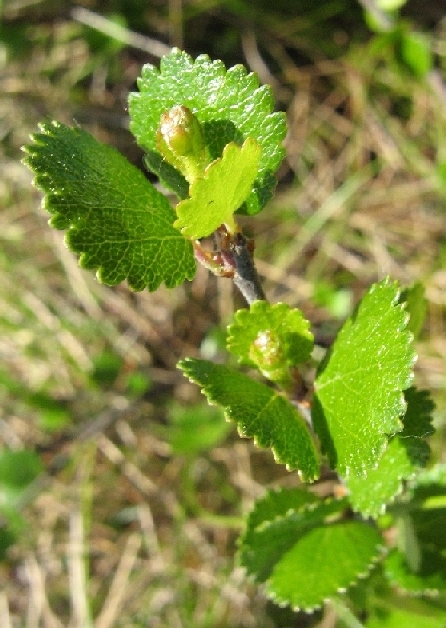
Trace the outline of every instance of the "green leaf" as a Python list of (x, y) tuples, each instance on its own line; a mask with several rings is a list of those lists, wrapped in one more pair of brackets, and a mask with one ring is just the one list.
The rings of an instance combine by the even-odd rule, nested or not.
[(353, 509), (364, 516), (377, 517), (384, 512), (386, 505), (394, 500), (402, 490), (403, 479), (410, 477), (415, 471), (409, 460), (405, 449), (398, 438), (393, 438), (379, 462), (379, 467), (367, 471), (367, 478), (351, 474), (345, 482), (348, 490)]
[(35, 185), (45, 193), (44, 206), (52, 216), (50, 223), (54, 228), (67, 229), (66, 239), (68, 247), (80, 256), (80, 266), (97, 270), (98, 280), (109, 285), (115, 285), (126, 279), (133, 290), (141, 290), (147, 287), (154, 291), (163, 281), (169, 288), (195, 276), (195, 263), (191, 244), (173, 226), (175, 214), (167, 199), (150, 184), (141, 173), (113, 148), (99, 143), (89, 134), (78, 128), (70, 128), (56, 122), (41, 125), (41, 133), (33, 135), (33, 143), (26, 147), (27, 156), (24, 161), (36, 173)]
[(335, 524), (315, 527), (299, 538), (291, 550), (277, 563), (267, 584), (267, 594), (280, 604), (285, 603), (295, 608), (310, 611), (319, 606), (327, 599), (347, 590), (356, 583), (358, 579), (367, 576), (374, 564), (380, 557), (382, 540), (379, 531), (365, 523), (357, 521), (348, 521)]
[(312, 438), (305, 422), (294, 407), (283, 397), (270, 388), (244, 375), (225, 366), (191, 358), (187, 358), (178, 363), (179, 368), (188, 376), (190, 380), (201, 386), (210, 403), (221, 405), (228, 419), (235, 421), (241, 437), (253, 437), (258, 446), (271, 448), (278, 463), (286, 464), (289, 469), (297, 469), (305, 481), (312, 481), (318, 477), (319, 471), (318, 455)]
[(442, 556), (436, 549), (435, 551), (423, 546), (421, 556), (421, 562), (419, 568), (416, 572), (410, 569), (403, 554), (397, 550), (393, 550), (386, 558), (384, 564), (384, 568), (386, 576), (392, 584), (397, 586), (400, 590), (413, 595), (433, 595), (446, 591), (446, 557)]
[(401, 418), (406, 408), (403, 392), (410, 385), (415, 355), (411, 342), (412, 336), (406, 329), (408, 317), (402, 305), (398, 303), (399, 292), (397, 284), (386, 279), (379, 284), (375, 284), (363, 298), (354, 314), (348, 319), (340, 331), (332, 347), (320, 367), (316, 379), (312, 415), (314, 427), (329, 458), (330, 465), (344, 477), (354, 474), (364, 474), (374, 468), (385, 451), (389, 435), (402, 430)]
[[(277, 563), (290, 551), (294, 548), (298, 539), (316, 526), (324, 525), (329, 518), (339, 517), (348, 505), (347, 500), (329, 500), (322, 502), (318, 498), (314, 499), (309, 495), (285, 495), (285, 500), (290, 502), (290, 506), (283, 513), (282, 502), (270, 504), (261, 500), (260, 504), (255, 507), (252, 517), (248, 521), (248, 528), (240, 540), (239, 560), (256, 582), (265, 582), (270, 578)], [(264, 519), (254, 527), (253, 523), (261, 517)], [(272, 511), (274, 506), (278, 506), (277, 512)]]
[(240, 542), (240, 561), (257, 582), (266, 582), (268, 595), (277, 602), (310, 611), (319, 606), (328, 598), (349, 587), (367, 574), (375, 562), (381, 555), (381, 536), (377, 530), (363, 522), (339, 521), (348, 505), (346, 499), (321, 501), (313, 494), (297, 489), (289, 489), (267, 495), (256, 503), (255, 507), (248, 519), (248, 527)]
[(272, 305), (265, 301), (257, 301), (251, 305), (250, 310), (244, 309), (240, 310), (234, 315), (235, 322), (228, 327), (227, 349), (239, 358), (239, 363), (257, 367), (265, 377), (275, 381), (280, 381), (284, 376), (283, 371), (287, 371), (292, 367), (303, 362), (309, 358), (313, 347), (313, 335), (309, 328), (309, 323), (304, 317), (300, 310), (290, 308), (287, 304), (279, 303)]
[(138, 85), (140, 92), (129, 95), (130, 127), (138, 142), (145, 150), (158, 153), (155, 138), (161, 115), (175, 105), (185, 105), (196, 115), (203, 128), (205, 143), (213, 160), (221, 157), (224, 147), (232, 141), (240, 145), (249, 137), (255, 139), (262, 149), (255, 185), (242, 209), (249, 214), (257, 214), (271, 197), (276, 183), (274, 175), (284, 156), (283, 140), (286, 133), (286, 121), (283, 113), (273, 112), (272, 89), (268, 86), (260, 86), (256, 74), (248, 73), (243, 66), (237, 65), (227, 71), (222, 61), (212, 61), (204, 54), (195, 59), (175, 48), (171, 54), (161, 59), (160, 71), (151, 65), (144, 66)]
[(298, 488), (281, 488), (281, 489), (268, 491), (265, 496), (255, 502), (254, 508), (250, 513), (247, 520), (247, 528), (242, 541), (246, 541), (247, 537), (265, 522), (269, 523), (276, 518), (286, 515), (291, 511), (298, 511), (303, 507), (311, 504), (315, 504), (320, 501), (318, 497), (310, 491)]
[(254, 140), (248, 138), (241, 147), (233, 143), (228, 144), (224, 149), (221, 159), (217, 159), (207, 167), (203, 177), (197, 178), (190, 187), (189, 198), (179, 203), (176, 209), (178, 218), (173, 225), (186, 236), (195, 239), (208, 236), (224, 223), (230, 225), (230, 232), (235, 230), (233, 214), (239, 208), (249, 195), (258, 170), (258, 164), (261, 152), (259, 144)]
[(414, 476), (420, 466), (424, 466), (430, 454), (430, 447), (423, 439), (434, 432), (431, 423), (434, 405), (427, 391), (418, 391), (412, 387), (405, 392), (407, 408), (403, 421), (404, 430), (390, 439), (389, 445), (378, 463), (377, 467), (368, 471), (366, 478), (351, 474), (345, 482), (349, 491), (350, 499), (353, 508), (365, 516), (376, 517), (384, 511), (386, 504), (392, 502), (397, 495), (401, 493), (404, 481)]

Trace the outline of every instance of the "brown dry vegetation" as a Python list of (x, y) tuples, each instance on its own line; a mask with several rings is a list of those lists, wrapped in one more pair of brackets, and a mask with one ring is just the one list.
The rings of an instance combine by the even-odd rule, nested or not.
[[(44, 117), (80, 124), (102, 141), (113, 144), (139, 166), (142, 155), (127, 130), (125, 103), (144, 62), (158, 63), (158, 50), (150, 39), (132, 38), (127, 46), (115, 48), (79, 22), (92, 14), (72, 13), (69, 3), (8, 1), (3, 6), (0, 107), (2, 145), (0, 155), (0, 351), (1, 369), (28, 391), (44, 391), (67, 407), (72, 422), (59, 434), (42, 430), (38, 411), (29, 406), (17, 387), (1, 387), (0, 441), (8, 447), (41, 450), (47, 470), (22, 504), (28, 525), (0, 567), (0, 625), (53, 628), (205, 627), (304, 626), (307, 619), (274, 613), (234, 563), (235, 545), (243, 515), (268, 485), (298, 483), (298, 479), (273, 463), (272, 457), (231, 433), (219, 447), (192, 457), (174, 455), (158, 427), (166, 425), (169, 398), (182, 405), (200, 401), (200, 395), (174, 368), (179, 358), (198, 354), (205, 338), (208, 351), (218, 352), (211, 333), (243, 303), (229, 280), (212, 278), (200, 268), (194, 282), (172, 291), (131, 293), (125, 285), (111, 289), (97, 283), (64, 247), (62, 234), (49, 230), (28, 170), (20, 163), (20, 148)], [(436, 422), (439, 430), (433, 444), (437, 460), (444, 456), (446, 352), (445, 179), (438, 166), (446, 163), (446, 24), (438, 14), (424, 15), (438, 63), (426, 80), (416, 79), (394, 62), (386, 49), (377, 50), (370, 35), (360, 39), (341, 20), (332, 24), (330, 46), (319, 46), (316, 24), (262, 5), (258, 13), (239, 15), (214, 2), (205, 10), (199, 1), (172, 2), (135, 3), (133, 30), (194, 53), (206, 52), (231, 64), (240, 60), (273, 86), (279, 106), (288, 112), (287, 162), (281, 167), (276, 200), (254, 221), (244, 221), (256, 237), (256, 261), (269, 298), (302, 307), (322, 338), (328, 339), (370, 283), (389, 274), (408, 286), (416, 280), (425, 282), (429, 312), (419, 345), (418, 384), (431, 390), (437, 405)], [(123, 359), (116, 382), (106, 389), (92, 386), (90, 374), (95, 358), (106, 349)], [(125, 378), (135, 372), (147, 374), (153, 385), (141, 400), (126, 397)], [(99, 16), (119, 9), (118, 2), (80, 2)], [(334, 625), (329, 612), (320, 625)]]

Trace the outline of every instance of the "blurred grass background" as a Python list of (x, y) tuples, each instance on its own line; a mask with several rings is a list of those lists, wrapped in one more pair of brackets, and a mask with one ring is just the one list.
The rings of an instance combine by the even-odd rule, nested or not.
[(288, 112), (287, 158), (280, 170), (276, 198), (262, 214), (244, 225), (256, 237), (256, 260), (269, 298), (303, 308), (321, 339), (328, 342), (370, 283), (390, 274), (406, 285), (419, 281), (425, 286), (427, 314), (418, 345), (417, 385), (430, 389), (435, 400), (437, 433), (432, 442), (435, 460), (445, 459), (446, 375), (445, 307), (446, 303), (446, 10), (442, 0), (399, 2), (402, 11), (385, 15), (373, 0), (260, 0), (91, 0), (75, 3), (46, 0), (2, 0), (0, 30), (0, 399), (0, 439), (3, 449), (18, 454), (10, 460), (0, 457), (2, 524), (0, 531), (0, 623), (1, 627), (149, 628), (286, 628), (337, 624), (330, 612), (309, 617), (273, 607), (245, 578), (233, 559), (242, 517), (268, 486), (298, 484), (298, 478), (275, 465), (271, 456), (239, 438), (218, 412), (211, 411), (175, 369), (177, 360), (189, 354), (218, 359), (224, 346), (220, 327), (242, 303), (229, 280), (214, 278), (199, 268), (195, 281), (173, 291), (131, 293), (124, 284), (112, 290), (98, 284), (93, 275), (78, 268), (75, 258), (64, 248), (62, 234), (50, 230), (28, 170), (20, 162), (20, 149), (43, 118), (77, 123), (142, 167), (142, 154), (127, 129), (126, 100), (144, 63), (154, 63), (173, 46), (223, 59), (227, 66), (240, 62), (273, 86), (278, 108)]

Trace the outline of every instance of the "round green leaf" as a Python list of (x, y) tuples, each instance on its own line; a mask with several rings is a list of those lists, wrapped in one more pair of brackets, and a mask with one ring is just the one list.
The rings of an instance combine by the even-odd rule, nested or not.
[(285, 367), (294, 366), (303, 362), (309, 358), (313, 347), (313, 335), (309, 329), (310, 325), (300, 310), (292, 308), (284, 303), (270, 304), (266, 301), (257, 301), (251, 305), (250, 310), (244, 309), (240, 310), (235, 314), (234, 323), (228, 327), (227, 349), (239, 358), (239, 363), (259, 367), (259, 362), (254, 359), (252, 348), (260, 338), (262, 334), (268, 333), (276, 338), (276, 345), (277, 361), (281, 360)]
[[(283, 113), (273, 112), (274, 106), (271, 87), (260, 86), (256, 74), (249, 74), (241, 64), (227, 70), (221, 61), (212, 61), (204, 54), (194, 60), (184, 52), (174, 48), (169, 55), (162, 58), (159, 70), (151, 65), (144, 66), (138, 85), (140, 93), (132, 93), (129, 97), (130, 127), (139, 144), (150, 153), (158, 153), (155, 138), (161, 115), (175, 105), (182, 105), (189, 108), (197, 117), (203, 129), (205, 142), (212, 159), (221, 158), (224, 147), (232, 141), (241, 146), (248, 137), (255, 139), (262, 148), (255, 184), (243, 207), (247, 213), (254, 214), (260, 211), (271, 197), (276, 183), (274, 175), (285, 154), (282, 143), (286, 133), (286, 121)], [(167, 183), (173, 181), (174, 177), (168, 176)], [(179, 188), (180, 181), (176, 181), (175, 189)]]
[(267, 582), (267, 594), (280, 604), (288, 604), (294, 608), (309, 611), (322, 605), (324, 601), (347, 589), (356, 583), (359, 578), (366, 576), (382, 552), (381, 547), (382, 540), (378, 531), (367, 524), (357, 521), (349, 521), (331, 525), (326, 525), (313, 528), (299, 538), (295, 544), (279, 561), (275, 566), (271, 576)]
[[(332, 518), (339, 515), (349, 505), (345, 499), (321, 501), (316, 496), (313, 500), (311, 494), (295, 495), (291, 493), (277, 496), (274, 500), (261, 501), (260, 505), (256, 507), (248, 522), (248, 527), (240, 542), (240, 562), (257, 582), (264, 582), (270, 577), (276, 565), (295, 545), (299, 538), (315, 527), (324, 524), (327, 518)], [(290, 504), (284, 513), (284, 500)]]

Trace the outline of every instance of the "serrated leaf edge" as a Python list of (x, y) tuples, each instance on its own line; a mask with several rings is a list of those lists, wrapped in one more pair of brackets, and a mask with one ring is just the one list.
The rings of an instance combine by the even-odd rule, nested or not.
[(251, 315), (266, 314), (277, 310), (286, 305), (287, 312), (284, 314), (298, 312), (301, 316), (302, 322), (306, 323), (306, 330), (303, 331), (302, 336), (305, 337), (305, 331), (309, 333), (311, 342), (314, 342), (314, 335), (311, 330), (311, 323), (305, 317), (302, 311), (298, 308), (294, 308), (283, 302), (279, 302), (272, 304), (262, 300), (258, 300), (251, 304), (249, 310), (241, 309), (235, 313), (233, 322), (229, 324), (227, 328), (226, 345), (228, 351), (236, 356), (239, 364), (244, 365), (257, 367), (256, 363), (247, 357), (239, 356), (232, 351), (231, 344), (234, 337), (234, 330), (243, 326), (243, 323), (249, 319)]
[[(219, 406), (223, 409), (225, 420), (236, 425), (237, 432), (241, 438), (252, 439), (256, 447), (261, 450), (269, 450), (272, 452), (275, 462), (285, 465), (285, 468), (289, 471), (296, 471), (299, 477), (303, 478), (302, 470), (297, 467), (292, 467), (281, 459), (276, 450), (276, 446), (265, 447), (259, 444), (256, 436), (246, 436), (241, 429), (238, 421), (229, 417), (224, 406), (210, 399), (206, 393), (201, 383), (183, 371), (191, 383), (193, 383), (198, 386), (201, 392), (206, 398), (210, 406)], [(318, 479), (318, 475), (316, 475), (311, 479), (305, 477), (305, 481), (312, 482)], [(287, 402), (287, 400), (275, 391), (271, 389), (275, 396), (284, 398)], [(290, 404), (294, 412), (298, 413), (298, 410)], [(299, 415), (302, 419), (304, 422), (304, 418)]]
[[(372, 557), (366, 571), (358, 573), (355, 579), (351, 580), (346, 587), (339, 587), (335, 592), (344, 596), (351, 588), (358, 585), (360, 580), (365, 580), (376, 566), (380, 562), (384, 559), (388, 552), (388, 548), (383, 545), (377, 545), (377, 554)], [(268, 580), (262, 585), (264, 588), (266, 597), (283, 608), (283, 607), (290, 606), (294, 612), (302, 611), (308, 613), (312, 613), (322, 608), (323, 605), (329, 603), (332, 597), (327, 597), (322, 600), (320, 604), (308, 607), (304, 606), (292, 606), (285, 600), (274, 594), (274, 592), (267, 590)]]
[(412, 598), (418, 598), (425, 595), (426, 596), (435, 597), (440, 595), (440, 589), (437, 587), (432, 588), (426, 587), (418, 589), (414, 589), (408, 588), (401, 583), (401, 581), (396, 578), (392, 578), (390, 570), (386, 569), (386, 565), (384, 565), (384, 572), (390, 583), (398, 587), (398, 590)]
[[(262, 521), (259, 525), (251, 529), (254, 531), (260, 531), (266, 529), (271, 525), (279, 520), (284, 519), (294, 514), (301, 514), (305, 512), (313, 513), (317, 508), (338, 502), (340, 503), (339, 513), (343, 509), (342, 502), (344, 502), (346, 508), (350, 506), (348, 499), (345, 497), (332, 497), (323, 500), (304, 504), (299, 508), (291, 508), (285, 513), (277, 516), (272, 519), (266, 521)], [(332, 514), (326, 516), (333, 516), (333, 512)], [(318, 528), (318, 525), (313, 526)]]
[(419, 598), (423, 596), (428, 596), (433, 598), (440, 595), (440, 589), (436, 588), (428, 588), (420, 589), (409, 589), (403, 585), (397, 580), (389, 577), (386, 571), (386, 576), (389, 580), (390, 583), (397, 587), (398, 587), (398, 591), (412, 598)]

